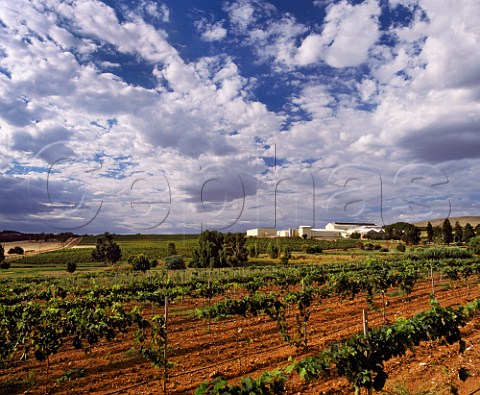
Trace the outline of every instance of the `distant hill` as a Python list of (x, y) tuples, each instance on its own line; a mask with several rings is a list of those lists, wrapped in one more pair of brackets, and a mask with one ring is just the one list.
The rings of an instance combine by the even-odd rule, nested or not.
[[(478, 224), (480, 224), (480, 216), (461, 216), (459, 217), (449, 217), (449, 221), (453, 227), (458, 219), (459, 224), (463, 227), (468, 223), (474, 227)], [(442, 225), (445, 218), (439, 218), (441, 219), (436, 219), (428, 221), (425, 221), (414, 223), (415, 226), (422, 228), (422, 227), (426, 227), (428, 222), (430, 222), (434, 227), (436, 226), (440, 226)]]

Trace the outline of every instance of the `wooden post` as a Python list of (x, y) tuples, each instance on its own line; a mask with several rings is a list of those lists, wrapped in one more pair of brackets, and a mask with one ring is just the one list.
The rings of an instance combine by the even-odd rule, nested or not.
[(433, 272), (433, 266), (431, 262), (430, 265), (430, 270), (431, 278), (432, 292), (432, 296), (434, 300), (435, 298), (435, 286)]
[[(368, 342), (369, 336), (368, 315), (366, 309), (363, 309), (363, 331), (365, 336)], [(369, 387), (371, 388), (368, 388), (368, 395), (372, 395), (373, 393), (373, 387)], [(368, 358), (369, 357), (368, 352), (367, 353), (366, 357)], [(370, 374), (370, 380), (371, 378), (371, 372)]]
[(167, 361), (168, 355), (168, 343), (167, 339), (168, 333), (168, 296), (165, 296), (165, 313), (164, 317), (165, 327), (165, 334), (164, 355), (164, 359), (163, 363), (164, 363), (163, 385), (163, 390), (164, 394), (167, 394), (167, 381), (168, 359)]
[(368, 339), (369, 335), (368, 318), (367, 310), (365, 309), (363, 309), (363, 331), (366, 338)]

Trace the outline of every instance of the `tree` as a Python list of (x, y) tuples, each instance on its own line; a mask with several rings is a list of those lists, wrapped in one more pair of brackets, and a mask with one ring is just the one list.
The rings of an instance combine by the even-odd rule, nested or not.
[(192, 267), (204, 268), (209, 267), (222, 267), (223, 265), (222, 258), (220, 253), (223, 249), (224, 235), (217, 231), (212, 231), (206, 230), (201, 233), (197, 243), (192, 252), (192, 259), (190, 265)]
[(350, 238), (352, 239), (356, 239), (357, 240), (361, 238), (361, 234), (358, 232), (353, 232), (350, 234)]
[(418, 244), (420, 240), (420, 232), (419, 228), (414, 225), (404, 222), (398, 222), (393, 224), (385, 226), (384, 230), (385, 232), (385, 239), (401, 240), (408, 244)]
[(443, 242), (443, 235), (442, 228), (439, 226), (435, 226), (433, 230), (434, 234), (434, 242), (437, 244), (439, 244)]
[(22, 247), (18, 246), (12, 248), (10, 248), (8, 252), (8, 254), (12, 254), (23, 255), (24, 253), (24, 249)]
[(454, 227), (454, 241), (458, 243), (459, 242), (461, 242), (463, 238), (463, 229), (460, 224), (458, 220), (457, 220)]
[(256, 242), (253, 244), (251, 244), (247, 247), (248, 255), (251, 258), (258, 258), (259, 254), (259, 250), (258, 245)]
[(106, 232), (104, 235), (97, 238), (96, 249), (92, 253), (92, 260), (99, 262), (110, 262), (114, 264), (118, 262), (122, 258), (122, 253), (120, 248), (117, 243), (113, 242), (113, 237), (110, 233)]
[(151, 264), (147, 257), (143, 254), (139, 254), (139, 255), (134, 256), (132, 260), (131, 259), (132, 269), (135, 271), (140, 271), (145, 272), (151, 268)]
[(370, 240), (384, 240), (385, 238), (385, 233), (383, 230), (379, 231), (378, 232), (374, 230), (370, 230), (366, 235), (366, 238)]
[(428, 222), (426, 227), (427, 237), (427, 243), (431, 243), (433, 241), (434, 237), (434, 232), (433, 227), (431, 223), (432, 222)]
[(207, 230), (202, 232), (195, 247), (192, 252), (192, 259), (190, 263), (190, 267), (222, 267), (237, 266), (245, 263), (248, 259), (248, 254), (245, 246), (246, 240), (245, 234), (241, 233), (228, 233), (224, 235), (220, 232)]
[(167, 246), (167, 256), (172, 256), (177, 255), (177, 253), (176, 246), (174, 242), (170, 241)]
[(223, 263), (227, 266), (238, 266), (248, 261), (248, 253), (245, 245), (246, 243), (246, 237), (244, 233), (228, 233), (224, 235), (224, 242), (222, 248)]
[(268, 245), (267, 248), (267, 253), (269, 254), (270, 258), (274, 259), (278, 258), (279, 254), (279, 248), (277, 244), (271, 241)]
[(480, 236), (476, 236), (472, 238), (469, 241), (468, 245), (471, 252), (475, 254), (480, 254)]
[(448, 218), (446, 218), (443, 223), (442, 226), (442, 230), (443, 242), (448, 245), (449, 244), (453, 241), (453, 233), (451, 224)]
[(182, 255), (173, 255), (165, 258), (165, 268), (168, 270), (182, 270), (186, 268), (186, 265)]
[(6, 261), (5, 258), (4, 248), (1, 244), (0, 246), (0, 268), (3, 269), (9, 269), (10, 267), (10, 262)]
[(472, 238), (475, 237), (475, 233), (474, 229), (470, 223), (466, 223), (466, 224), (463, 230), (463, 234), (462, 241), (467, 242)]
[(480, 223), (476, 225), (474, 229), (475, 233), (475, 236), (480, 236)]
[(292, 255), (288, 245), (284, 245), (280, 258), (280, 262), (284, 265), (288, 265), (289, 259), (290, 259)]

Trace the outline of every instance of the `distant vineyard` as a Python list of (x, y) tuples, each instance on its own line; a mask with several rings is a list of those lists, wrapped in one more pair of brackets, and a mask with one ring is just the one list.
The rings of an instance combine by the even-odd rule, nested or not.
[(278, 244), (280, 248), (287, 246), (290, 251), (295, 251), (299, 252), (303, 250), (304, 245), (319, 247), (323, 250), (355, 248), (358, 240), (348, 239), (323, 240), (315, 239), (310, 239), (306, 240), (299, 238), (248, 238), (247, 242), (247, 246), (256, 244), (260, 253), (266, 253), (269, 244), (271, 243)]
[(66, 249), (55, 251), (47, 252), (36, 255), (23, 257), (15, 262), (25, 266), (30, 264), (35, 265), (62, 264), (66, 264), (70, 262), (83, 263), (90, 262), (92, 261), (91, 254), (92, 250), (87, 248), (80, 249)]
[[(196, 244), (198, 239), (198, 235), (193, 234), (189, 235), (115, 235), (114, 239), (119, 245), (122, 251), (122, 260), (125, 261), (134, 256), (140, 254), (144, 254), (150, 259), (163, 259), (168, 255), (167, 251), (169, 242), (174, 242), (176, 247), (177, 253), (187, 258), (191, 257), (192, 251)], [(357, 241), (348, 239), (328, 240), (305, 240), (298, 238), (278, 238), (274, 239), (264, 238), (248, 238), (246, 244), (247, 246), (256, 244), (260, 253), (266, 253), (269, 243), (275, 243), (281, 248), (287, 246), (290, 251), (302, 251), (305, 245), (319, 247), (324, 250), (339, 249), (343, 250), (356, 247)], [(85, 248), (75, 248), (43, 253), (37, 255), (24, 257), (16, 262), (25, 265), (66, 264), (70, 262), (83, 263), (92, 262), (91, 253), (93, 249)], [(84, 246), (89, 245), (95, 245), (98, 236), (84, 236), (79, 244)]]
[[(119, 243), (126, 242), (136, 243), (143, 242), (149, 243), (162, 242), (167, 242), (172, 241), (176, 243), (180, 243), (186, 241), (197, 240), (199, 236), (198, 234), (135, 234), (133, 235), (114, 235), (114, 240)], [(94, 245), (98, 237), (93, 235), (87, 235), (82, 237), (82, 239), (79, 245)]]

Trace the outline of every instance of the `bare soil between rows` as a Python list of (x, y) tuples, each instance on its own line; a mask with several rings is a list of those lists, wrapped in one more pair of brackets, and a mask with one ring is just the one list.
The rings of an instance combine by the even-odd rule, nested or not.
[[(370, 327), (383, 324), (382, 312), (371, 310), (363, 297), (359, 296), (352, 300), (343, 300), (336, 297), (315, 301), (312, 306), (308, 329), (308, 350), (300, 350), (283, 342), (274, 322), (265, 315), (247, 318), (233, 317), (223, 320), (199, 320), (193, 316), (194, 309), (224, 299), (224, 295), (211, 300), (187, 298), (169, 305), (169, 360), (175, 363), (169, 374), (167, 393), (173, 395), (192, 394), (203, 381), (222, 375), (234, 383), (244, 376), (258, 377), (262, 372), (287, 367), (289, 358), (298, 359), (319, 353), (331, 344), (362, 330), (362, 309), (368, 309)], [(102, 341), (87, 354), (68, 343), (51, 360), (48, 378), (45, 364), (32, 359), (26, 362), (10, 361), (0, 369), (0, 394), (42, 394), (46, 391), (51, 394), (163, 394), (162, 370), (155, 369), (135, 351), (132, 330), (110, 342)], [(415, 390), (433, 390), (438, 394), (449, 394), (452, 383), (458, 387), (458, 395), (469, 395), (480, 388), (480, 318), (477, 318), (461, 330), (468, 348), (463, 355), (458, 352), (458, 344), (446, 346), (436, 342), (427, 342), (400, 358), (395, 358), (387, 363), (388, 381), (384, 394), (401, 384)], [(417, 284), (408, 304), (393, 289), (388, 296), (387, 319), (392, 322), (399, 317), (409, 317), (429, 308), (430, 281), (422, 281)], [(288, 382), (287, 394), (353, 394), (347, 379), (334, 377), (307, 384), (293, 375)], [(442, 306), (458, 306), (480, 297), (480, 288), (477, 283), (469, 289), (464, 285), (451, 286), (447, 281), (440, 281), (436, 288), (436, 296)], [(462, 366), (467, 368), (471, 375), (465, 383), (458, 379), (457, 371)], [(82, 377), (72, 376), (70, 380), (57, 382), (67, 372), (74, 372), (76, 368), (83, 371)], [(289, 326), (294, 332), (296, 311), (292, 308), (288, 315)], [(238, 291), (227, 296), (239, 298), (244, 295)], [(163, 308), (154, 308), (154, 314), (163, 314)], [(151, 305), (144, 305), (144, 312), (151, 312)], [(378, 296), (374, 303), (379, 309), (381, 302)]]

